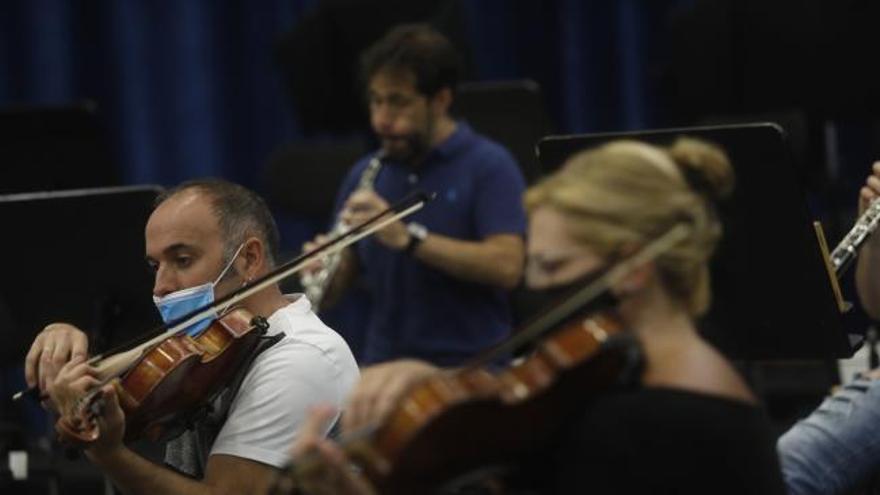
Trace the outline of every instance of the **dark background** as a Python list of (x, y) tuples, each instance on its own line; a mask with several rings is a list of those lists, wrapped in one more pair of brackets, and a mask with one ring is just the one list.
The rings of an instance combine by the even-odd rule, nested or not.
[[(552, 129), (564, 133), (630, 130), (764, 117), (779, 121), (792, 132), (806, 183), (815, 195), (817, 216), (852, 209), (856, 189), (877, 149), (877, 74), (871, 62), (872, 34), (880, 6), (868, 0), (615, 0), (597, 1), (481, 0), (459, 1), (346, 0), (166, 1), (9, 0), (0, 3), (0, 105), (43, 106), (88, 101), (95, 110), (110, 161), (113, 183), (170, 185), (195, 176), (219, 175), (265, 191), (264, 170), (272, 152), (289, 143), (331, 143), (367, 134), (352, 66), (356, 53), (397, 21), (429, 20), (449, 34), (466, 55), (469, 80), (533, 79), (542, 89)], [(292, 214), (286, 223), (286, 247), (296, 246), (316, 227), (313, 216)]]
[[(875, 158), (880, 157), (880, 78), (875, 67), (876, 27), (880, 21), (880, 3), (868, 0), (321, 0), (9, 0), (0, 2), (0, 193), (91, 186), (150, 184), (169, 185), (197, 176), (221, 176), (254, 188), (269, 197), (281, 224), (284, 250), (291, 252), (328, 221), (327, 210), (343, 167), (371, 144), (354, 65), (356, 54), (398, 21), (429, 21), (448, 34), (465, 56), (468, 82), (530, 79), (538, 84), (541, 107), (525, 117), (519, 105), (494, 107), (513, 137), (530, 124), (529, 132), (560, 133), (611, 132), (717, 123), (775, 120), (788, 131), (796, 166), (791, 186), (805, 188), (811, 214), (824, 222), (832, 246), (853, 223), (857, 192)], [(791, 418), (793, 410), (815, 403), (835, 374), (820, 365), (809, 368), (745, 367), (752, 383), (761, 385), (775, 418)], [(75, 128), (78, 139), (32, 140), (30, 130)], [(773, 246), (768, 255), (784, 255), (787, 246)], [(855, 297), (849, 278), (843, 287), (850, 300)], [(40, 290), (5, 286), (5, 290)]]

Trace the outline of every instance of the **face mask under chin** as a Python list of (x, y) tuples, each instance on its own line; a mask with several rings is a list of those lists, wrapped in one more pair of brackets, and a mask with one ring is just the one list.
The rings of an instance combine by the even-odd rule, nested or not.
[[(179, 290), (165, 295), (161, 297), (153, 296), (154, 302), (163, 320), (166, 324), (176, 321), (198, 309), (205, 307), (214, 302), (215, 298), (214, 288), (224, 278), (231, 268), (235, 260), (240, 253), (245, 244), (241, 244), (215, 281)], [(204, 318), (188, 326), (180, 332), (193, 337), (198, 335), (209, 326), (216, 316), (216, 314)]]

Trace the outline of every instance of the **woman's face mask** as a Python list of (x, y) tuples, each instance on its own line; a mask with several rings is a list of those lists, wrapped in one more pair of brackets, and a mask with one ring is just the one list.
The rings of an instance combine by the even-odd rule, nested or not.
[[(153, 296), (153, 300), (165, 324), (176, 320), (193, 311), (213, 303), (215, 298), (214, 289), (217, 283), (224, 278), (244, 246), (242, 243), (215, 281), (176, 291), (161, 297)], [(207, 316), (203, 319), (190, 325), (183, 332), (192, 337), (196, 336), (209, 326), (216, 316)]]
[[(518, 309), (522, 315), (527, 315), (527, 321), (547, 312), (573, 296), (588, 285), (596, 280), (603, 274), (600, 269), (583, 275), (569, 282), (540, 289), (529, 289), (519, 296)], [(602, 293), (598, 298), (578, 309), (577, 314), (583, 314), (603, 308), (614, 306), (618, 301), (608, 289)]]

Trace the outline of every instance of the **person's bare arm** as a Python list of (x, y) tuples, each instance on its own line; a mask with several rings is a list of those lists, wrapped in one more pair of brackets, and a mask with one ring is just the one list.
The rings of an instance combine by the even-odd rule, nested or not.
[[(862, 247), (857, 259), (856, 274), (856, 287), (861, 302), (867, 313), (874, 319), (880, 319), (880, 233), (875, 232)], [(880, 162), (874, 162), (872, 169), (872, 174), (867, 179), (865, 185), (860, 189), (859, 204), (859, 217), (864, 212), (873, 200), (880, 196)]]
[(162, 493), (182, 495), (240, 495), (265, 493), (276, 471), (273, 467), (250, 460), (228, 455), (213, 455), (209, 458), (204, 479), (200, 481), (181, 475), (168, 468), (157, 465), (141, 457), (126, 447), (120, 445), (119, 449), (90, 457), (111, 479), (115, 485), (128, 495), (152, 495)]
[(524, 259), (524, 245), (521, 236), (510, 234), (502, 234), (490, 236), (483, 240), (474, 242), (459, 240), (436, 234), (429, 233), (425, 240), (415, 249), (414, 256), (427, 264), (459, 279), (499, 287), (510, 291), (518, 284), (523, 271)]
[[(496, 234), (477, 241), (455, 239), (435, 233), (429, 232), (426, 238), (418, 246), (413, 254), (416, 258), (433, 267), (459, 279), (509, 289), (514, 288), (518, 283), (523, 271), (525, 255), (524, 241), (519, 234)], [(385, 200), (371, 191), (358, 191), (347, 201), (343, 216), (345, 221), (353, 225), (363, 222), (389, 206)], [(391, 250), (400, 251), (404, 250), (410, 242), (410, 234), (404, 222), (398, 220), (376, 233), (376, 240)]]

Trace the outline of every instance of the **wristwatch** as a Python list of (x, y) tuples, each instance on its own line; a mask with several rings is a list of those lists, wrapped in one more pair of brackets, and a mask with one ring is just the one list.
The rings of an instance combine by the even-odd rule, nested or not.
[(412, 254), (418, 246), (428, 235), (428, 230), (424, 225), (414, 222), (407, 223), (407, 230), (409, 234), (409, 241), (404, 250), (407, 255)]

